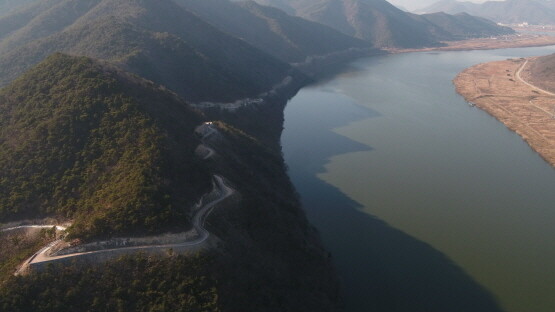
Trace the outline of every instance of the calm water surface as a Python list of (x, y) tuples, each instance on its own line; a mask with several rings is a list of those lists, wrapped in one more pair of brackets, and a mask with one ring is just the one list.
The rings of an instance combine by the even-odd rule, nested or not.
[(478, 311), (555, 312), (555, 170), (548, 165), (515, 134), (484, 112), (470, 106), (455, 91), (452, 80), (463, 68), (479, 63), (510, 58), (555, 53), (555, 47), (504, 50), (400, 54), (363, 59), (350, 64), (344, 72), (325, 82), (304, 88), (287, 105), (282, 145), (290, 175), (301, 196), (309, 217), (319, 230), (336, 263), (345, 288), (348, 311)]

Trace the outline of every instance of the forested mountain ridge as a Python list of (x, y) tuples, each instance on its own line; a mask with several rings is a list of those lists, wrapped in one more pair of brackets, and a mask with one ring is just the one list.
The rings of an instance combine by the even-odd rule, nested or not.
[(228, 0), (174, 0), (179, 4), (198, 15), (223, 31), (242, 39), (263, 51), (289, 63), (305, 61), (308, 56), (319, 56), (355, 48), (370, 48), (370, 43), (346, 35), (330, 27), (297, 17), (292, 16), (276, 8), (260, 5), (253, 1), (232, 2)]
[(202, 120), (200, 113), (194, 111), (174, 94), (140, 78), (86, 58), (55, 54), (0, 91), (0, 205), (0, 221), (52, 215), (75, 219), (71, 234), (76, 237), (108, 236), (126, 233), (152, 233), (175, 228), (185, 229), (190, 226), (187, 214), (191, 206), (209, 186), (210, 177), (205, 167), (193, 155), (198, 142), (193, 133), (195, 128)]
[[(327, 25), (341, 31), (346, 34), (371, 42), (375, 48), (412, 48), (439, 45), (441, 40), (459, 40), (461, 32), (465, 32), (465, 38), (514, 33), (511, 29), (498, 26), (493, 24), (485, 25), (479, 29), (468, 27), (461, 31), (451, 32), (450, 29), (462, 26), (459, 16), (456, 24), (446, 24), (448, 20), (443, 20), (441, 24), (437, 24), (431, 19), (402, 11), (384, 0), (293, 0), (289, 1), (271, 0), (256, 0), (260, 3), (277, 7), (301, 17)], [(464, 24), (472, 23), (471, 19)]]
[(150, 309), (156, 311), (174, 310), (181, 311), (337, 311), (339, 306), (338, 284), (327, 254), (322, 248), (315, 232), (307, 222), (286, 172), (281, 155), (252, 136), (223, 122), (214, 123), (219, 133), (211, 138), (216, 154), (211, 160), (203, 160), (193, 154), (200, 140), (194, 135), (194, 129), (204, 117), (167, 89), (104, 63), (87, 58), (55, 54), (0, 91), (0, 194), (1, 222), (15, 218), (46, 215), (74, 218), (74, 225), (69, 230), (72, 237), (92, 239), (115, 235), (135, 235), (188, 229), (188, 209), (209, 187), (209, 177), (215, 173), (222, 174), (231, 182), (239, 195), (214, 210), (206, 222), (217, 243), (200, 255), (177, 256), (170, 250), (162, 257), (135, 255), (101, 264), (50, 266), (29, 276), (9, 277), (0, 286), (0, 308), (12, 311), (74, 311), (77, 306), (80, 311)]
[(291, 67), (244, 42), (220, 31), (170, 0), (100, 0), (84, 1), (62, 0), (41, 0), (0, 20), (0, 85), (5, 85), (29, 68), (54, 52), (61, 52), (92, 57), (107, 60), (129, 71), (170, 88), (188, 101), (233, 101), (237, 99), (254, 96), (270, 89), (291, 73)]

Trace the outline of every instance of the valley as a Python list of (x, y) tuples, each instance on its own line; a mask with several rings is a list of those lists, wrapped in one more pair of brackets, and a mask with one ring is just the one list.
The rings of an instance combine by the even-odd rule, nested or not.
[[(245, 1), (211, 0), (0, 0), (0, 229), (0, 311), (134, 311), (287, 312), (450, 311), (497, 312), (526, 306), (540, 312), (553, 305), (539, 290), (552, 291), (536, 275), (552, 258), (548, 243), (537, 238), (553, 232), (537, 220), (552, 216), (542, 205), (553, 201), (544, 188), (526, 189), (534, 177), (549, 189), (553, 178), (524, 143), (499, 133), (499, 125), (488, 115), (464, 103), (450, 83), (455, 73), (476, 62), (506, 59), (505, 54), (526, 57), (555, 45), (555, 37), (522, 34), (488, 19), (464, 13), (413, 14), (382, 0), (267, 0)], [(528, 92), (530, 107), (510, 106), (515, 115), (528, 116), (526, 128), (550, 140), (547, 118), (554, 90), (544, 82), (555, 80), (554, 57), (515, 60), (501, 75), (487, 78), (510, 92), (508, 83), (519, 83), (514, 92)], [(534, 260), (537, 271), (523, 264), (510, 250), (517, 250)], [(515, 166), (515, 176), (503, 176), (507, 165), (517, 158), (529, 166)], [(520, 216), (518, 225), (510, 214), (494, 222), (502, 206)], [(489, 194), (496, 181), (513, 181), (497, 190), (504, 198)], [(496, 90), (480, 89), (476, 100), (494, 98)], [(525, 217), (517, 205), (534, 197)], [(529, 288), (506, 282), (509, 277), (526, 281)], [(490, 228), (512, 238), (502, 241)], [(536, 251), (527, 247), (530, 241), (539, 241)], [(544, 252), (546, 259), (537, 259), (537, 250)], [(527, 301), (514, 295), (525, 292)], [(543, 47), (513, 50), (499, 48)]]

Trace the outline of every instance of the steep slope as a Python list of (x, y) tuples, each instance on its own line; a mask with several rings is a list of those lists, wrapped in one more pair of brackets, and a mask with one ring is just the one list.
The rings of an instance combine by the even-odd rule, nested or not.
[[(200, 255), (176, 256), (171, 249), (162, 257), (135, 255), (84, 268), (79, 261), (59, 268), (56, 263), (26, 277), (9, 277), (5, 284), (0, 284), (0, 309), (12, 311), (76, 311), (95, 311), (99, 308), (124, 310), (231, 311), (337, 311), (339, 300), (338, 286), (328, 255), (322, 248), (314, 229), (308, 224), (287, 174), (281, 154), (248, 134), (221, 122), (214, 122), (215, 131), (204, 142), (216, 152), (210, 159), (201, 160), (192, 154), (199, 141), (193, 134), (202, 117), (176, 96), (164, 88), (100, 62), (56, 53), (0, 92), (0, 222), (17, 217), (49, 215), (75, 218), (71, 236), (86, 238), (127, 233), (136, 235), (187, 227), (188, 206), (209, 188), (207, 178), (213, 173), (222, 174), (237, 193), (211, 213), (205, 225), (212, 235), (212, 247)], [(264, 118), (262, 111), (253, 116)]]
[(234, 36), (242, 39), (263, 51), (287, 62), (303, 62), (308, 56), (324, 55), (353, 48), (366, 48), (370, 46), (367, 42), (347, 36), (327, 26), (289, 15), (280, 10), (270, 7), (260, 5), (253, 1), (237, 2), (233, 3), (227, 0), (174, 0), (179, 4), (193, 12), (220, 29)]
[[(48, 55), (58, 51), (108, 60), (127, 70), (166, 86), (190, 101), (228, 101), (256, 95), (267, 90), (284, 79), (290, 72), (289, 66), (251, 46), (218, 30), (170, 0), (108, 0), (78, 1), (80, 10), (72, 10), (72, 16), (66, 12), (76, 1), (66, 0), (41, 0), (18, 15), (29, 13), (30, 19), (24, 26), (16, 25), (20, 18), (4, 17), (0, 21), (12, 26), (0, 43), (0, 85), (5, 85), (31, 66), (39, 62)], [(38, 29), (45, 35), (38, 36)], [(44, 10), (45, 6), (51, 9)]]
[(407, 47), (432, 46), (437, 44), (436, 40), (429, 34), (425, 26), (411, 18), (404, 12), (398, 9), (384, 0), (327, 0), (324, 2), (316, 3), (311, 6), (304, 8), (300, 13), (303, 17), (329, 25), (346, 33), (362, 39), (370, 41), (376, 47)]
[[(339, 311), (338, 284), (334, 277), (328, 254), (321, 247), (315, 230), (309, 225), (300, 205), (299, 200), (286, 172), (286, 168), (280, 151), (273, 150), (249, 134), (221, 122), (215, 122), (220, 136), (214, 136), (210, 143), (214, 146), (220, 160), (211, 163), (211, 169), (227, 177), (241, 195), (241, 201), (233, 206), (215, 211), (211, 226), (215, 234), (222, 239), (224, 247), (223, 254), (227, 262), (233, 265), (226, 270), (226, 280), (236, 281), (231, 287), (236, 289), (228, 289), (228, 295), (221, 299), (228, 308), (223, 311)], [(227, 255), (242, 255), (232, 259)]]
[(530, 79), (533, 84), (539, 86), (539, 87), (552, 92), (555, 92), (555, 54), (546, 56), (540, 57), (533, 61), (530, 66)]
[[(293, 0), (288, 3), (288, 9), (294, 11), (298, 16), (330, 26), (347, 34), (371, 42), (374, 47), (397, 48), (409, 48), (439, 45), (439, 41), (460, 39), (463, 33), (469, 37), (475, 37), (485, 35), (493, 35), (501, 33), (510, 33), (508, 29), (489, 24), (484, 28), (466, 27), (465, 31), (455, 30), (463, 24), (467, 25), (476, 21), (466, 16), (454, 17), (450, 19), (442, 19), (440, 24), (435, 17), (422, 17), (402, 11), (384, 0)], [(277, 0), (258, 0), (261, 2), (279, 7), (285, 5)], [(484, 26), (483, 21), (477, 25)], [(469, 20), (463, 22), (464, 18)]]
[(0, 19), (0, 52), (8, 50), (12, 48), (18, 47), (36, 39), (47, 37), (55, 33), (60, 31), (74, 23), (79, 18), (97, 5), (101, 0), (80, 1), (62, 0), (48, 0), (46, 1), (37, 1), (36, 4), (13, 14), (8, 17)]
[(0, 92), (0, 221), (50, 215), (75, 219), (72, 235), (80, 237), (106, 236), (124, 233), (146, 233), (188, 226), (187, 213), (192, 205), (209, 185), (209, 174), (194, 156), (194, 149), (198, 143), (193, 134), (195, 126), (201, 122), (201, 116), (173, 94), (149, 82), (86, 58), (54, 54)]
[(490, 1), (480, 4), (465, 2), (459, 2), (455, 0), (444, 0), (421, 10), (430, 13), (440, 11), (452, 14), (463, 12), (493, 20), (499, 23), (512, 24), (526, 22), (533, 24), (555, 24), (555, 5), (552, 1), (542, 0), (517, 0), (495, 1)]

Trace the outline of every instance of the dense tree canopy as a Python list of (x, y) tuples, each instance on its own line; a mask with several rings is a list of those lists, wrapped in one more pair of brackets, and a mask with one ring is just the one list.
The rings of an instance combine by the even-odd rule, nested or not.
[(172, 94), (150, 83), (87, 59), (56, 54), (0, 92), (0, 221), (28, 216), (57, 215), (76, 219), (72, 234), (84, 237), (119, 234), (127, 232), (157, 232), (172, 226), (186, 227), (188, 222), (186, 216), (189, 208), (209, 186), (210, 175), (193, 154), (198, 142), (194, 135), (194, 127), (201, 122), (201, 116)]

